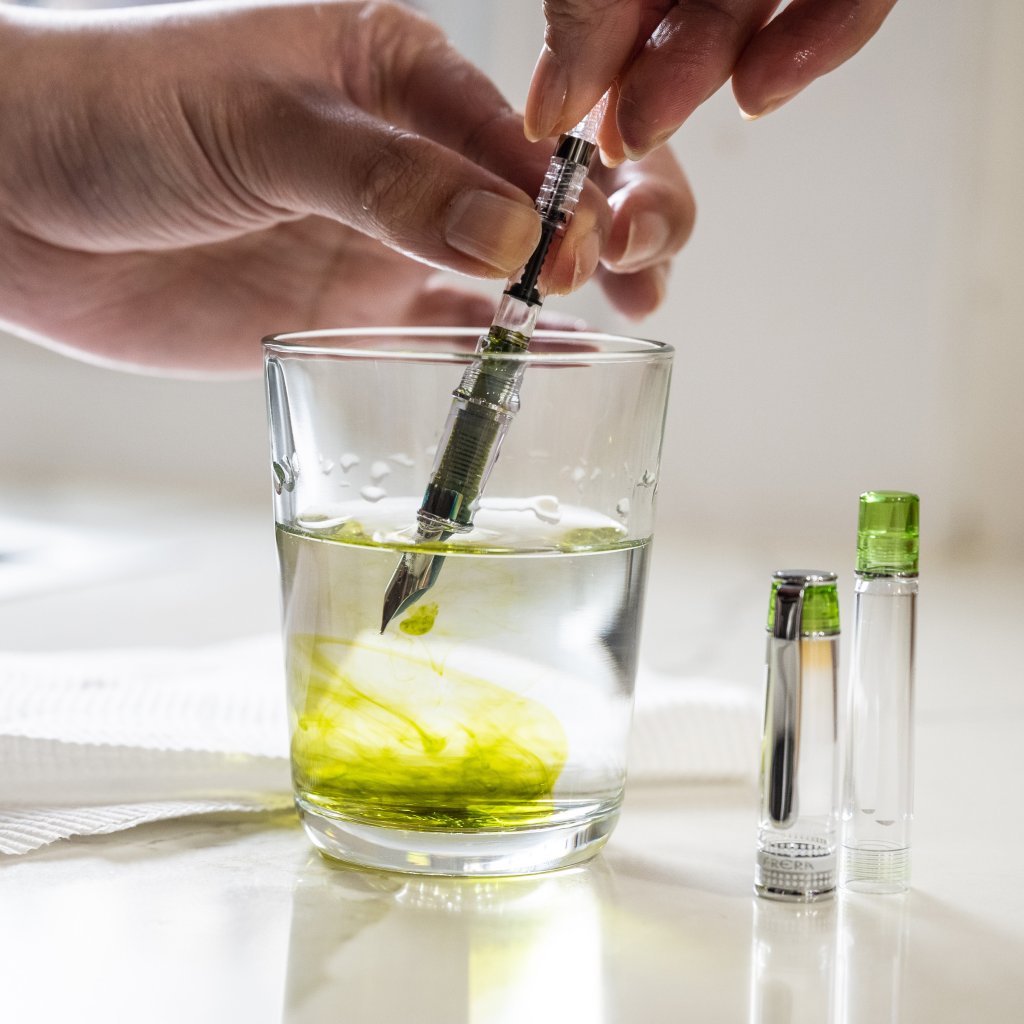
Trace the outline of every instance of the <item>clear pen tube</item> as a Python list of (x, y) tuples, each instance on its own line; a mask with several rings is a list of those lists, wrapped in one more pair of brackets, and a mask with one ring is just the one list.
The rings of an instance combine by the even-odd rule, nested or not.
[(917, 593), (917, 497), (903, 492), (870, 492), (862, 497), (861, 534), (855, 596), (851, 667), (847, 705), (845, 774), (842, 816), (842, 885), (857, 892), (898, 893), (909, 887), (911, 832), (913, 813), (913, 739)]
[(855, 585), (854, 627), (847, 726), (848, 745), (843, 808), (843, 886), (854, 890), (881, 893), (902, 891), (909, 886), (911, 831), (913, 811), (913, 690), (917, 579), (859, 577)]

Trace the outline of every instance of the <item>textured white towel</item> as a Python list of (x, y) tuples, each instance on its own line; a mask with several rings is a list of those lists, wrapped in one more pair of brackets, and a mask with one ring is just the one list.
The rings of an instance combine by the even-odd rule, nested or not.
[[(104, 834), (152, 821), (210, 812), (274, 810), (290, 806), (281, 641), (273, 635), (201, 648), (41, 653), (0, 653), (0, 854), (20, 854), (70, 835)], [(682, 680), (641, 672), (633, 726), (630, 783), (750, 777), (756, 756), (760, 712), (752, 695), (738, 686), (706, 680)]]

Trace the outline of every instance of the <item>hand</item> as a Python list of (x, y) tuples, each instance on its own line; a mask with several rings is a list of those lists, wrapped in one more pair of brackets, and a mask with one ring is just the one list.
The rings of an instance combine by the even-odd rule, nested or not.
[(602, 148), (612, 157), (639, 158), (663, 143), (688, 117), (730, 77), (741, 111), (748, 117), (761, 116), (781, 106), (818, 77), (836, 68), (859, 50), (877, 30), (897, 0), (794, 0), (773, 19), (781, 0), (543, 0), (548, 23), (545, 45), (535, 71), (526, 108), (526, 128), (530, 138), (540, 138), (564, 130), (578, 121), (614, 83), (617, 112), (601, 136)]
[[(205, 4), (61, 14), (0, 6), (0, 315), (16, 330), (101, 361), (163, 371), (250, 371), (259, 367), (259, 337), (280, 330), (382, 324), (487, 322), (496, 302), (457, 288), (433, 286), (433, 267), (502, 280), (526, 262), (540, 234), (532, 199), (551, 154), (551, 143), (527, 143), (520, 120), (486, 77), (454, 52), (434, 25), (402, 7), (360, 1), (252, 6)], [(666, 262), (684, 242), (693, 218), (693, 202), (678, 166), (659, 157), (647, 168), (601, 172), (586, 192), (547, 281), (554, 292), (577, 286), (602, 263), (601, 278), (613, 301), (632, 316), (646, 313), (659, 302)]]

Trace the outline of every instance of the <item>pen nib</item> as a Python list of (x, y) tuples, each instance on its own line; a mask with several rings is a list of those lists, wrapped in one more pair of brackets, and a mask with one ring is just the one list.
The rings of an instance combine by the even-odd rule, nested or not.
[(382, 615), (381, 633), (383, 633), (392, 619), (420, 599), (435, 583), (444, 560), (444, 556), (425, 553), (405, 552), (385, 591)]

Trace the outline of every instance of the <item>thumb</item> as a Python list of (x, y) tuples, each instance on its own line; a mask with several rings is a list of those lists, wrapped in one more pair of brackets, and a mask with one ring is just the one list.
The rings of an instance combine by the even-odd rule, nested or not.
[(252, 118), (246, 148), (253, 157), (247, 162), (252, 178), (246, 184), (260, 200), (294, 216), (321, 215), (340, 221), (419, 261), (470, 275), (488, 277), (508, 276), (525, 263), (540, 237), (540, 221), (529, 195), (462, 155), (426, 137), (391, 125), (342, 102), (291, 94), (260, 104)]
[(652, 27), (643, 10), (653, 6), (643, 0), (609, 0), (597, 4), (575, 0), (544, 0), (547, 23), (544, 45), (533, 74), (525, 109), (525, 128), (528, 139), (536, 140), (554, 135), (571, 128), (594, 106), (629, 60)]

